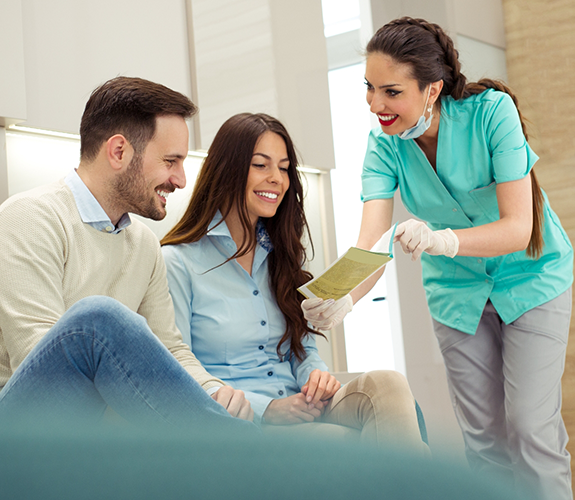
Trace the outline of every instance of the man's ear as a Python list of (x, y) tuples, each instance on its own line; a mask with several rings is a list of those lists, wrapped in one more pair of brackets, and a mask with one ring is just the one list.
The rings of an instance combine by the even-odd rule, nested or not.
[(113, 135), (107, 140), (105, 145), (106, 151), (106, 156), (109, 163), (114, 170), (121, 170), (129, 165), (133, 156), (134, 151), (131, 145), (124, 136), (120, 134)]

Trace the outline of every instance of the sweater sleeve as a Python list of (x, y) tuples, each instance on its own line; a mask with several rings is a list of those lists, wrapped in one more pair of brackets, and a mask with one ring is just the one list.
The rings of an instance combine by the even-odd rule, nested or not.
[(0, 349), (1, 364), (0, 373), (0, 386), (4, 384), (13, 372), (37, 343), (59, 319), (66, 310), (66, 306), (63, 296), (62, 282), (68, 247), (67, 235), (61, 220), (51, 205), (38, 200), (21, 197), (15, 197), (4, 204), (0, 209), (0, 332), (3, 344)]
[(212, 376), (206, 371), (187, 345), (183, 342), (181, 332), (176, 328), (173, 303), (169, 293), (166, 275), (166, 270), (159, 243), (155, 240), (156, 264), (151, 277), (148, 289), (137, 312), (146, 318), (151, 329), (191, 376), (207, 390), (213, 387), (219, 387), (226, 385), (219, 379)]

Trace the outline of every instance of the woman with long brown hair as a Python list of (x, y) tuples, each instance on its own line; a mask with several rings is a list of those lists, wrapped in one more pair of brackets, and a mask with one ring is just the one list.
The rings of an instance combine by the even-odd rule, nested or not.
[(296, 289), (312, 277), (305, 269), (306, 252), (301, 240), (308, 228), (303, 208), (304, 193), (297, 168), (298, 162), (292, 141), (281, 123), (268, 115), (243, 113), (226, 120), (216, 135), (199, 174), (190, 203), (182, 218), (162, 240), (170, 288), (176, 312), (176, 322), (184, 338), (207, 371), (235, 388), (243, 390), (254, 411), (254, 421), (271, 425), (283, 425), (319, 421), (353, 427), (361, 431), (361, 440), (384, 446), (396, 441), (411, 446), (420, 454), (425, 454), (426, 446), (421, 439), (415, 403), (405, 377), (394, 371), (378, 371), (365, 374), (342, 387), (319, 357), (314, 338), (318, 333), (309, 326), (300, 309), (302, 297)]
[[(538, 158), (530, 148), (515, 97), (505, 84), (487, 79), (467, 84), (451, 39), (437, 24), (405, 17), (381, 27), (368, 43), (366, 69), (367, 101), (382, 127), (370, 133), (362, 176), (364, 209), (358, 247), (370, 248), (391, 225), (394, 192), (399, 188), (406, 209), (427, 223), (412, 219), (397, 226), (396, 239), (413, 260), (421, 256), (424, 285), (435, 331), (444, 359), (456, 415), (464, 437), (468, 461), (475, 470), (496, 472), (527, 486), (544, 499), (571, 499), (570, 458), (566, 449), (567, 435), (561, 416), (561, 381), (570, 322), (573, 257), (571, 243), (538, 184), (532, 168)], [(375, 279), (334, 304), (315, 299), (301, 303), (307, 318), (315, 327), (332, 328), (373, 285)]]

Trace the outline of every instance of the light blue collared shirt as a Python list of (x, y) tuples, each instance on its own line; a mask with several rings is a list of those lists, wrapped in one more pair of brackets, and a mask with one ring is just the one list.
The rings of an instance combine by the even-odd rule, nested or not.
[(123, 214), (116, 227), (114, 226), (102, 207), (84, 183), (75, 170), (72, 170), (65, 179), (65, 182), (70, 188), (74, 197), (79, 213), (83, 222), (93, 227), (99, 231), (116, 234), (127, 227), (132, 223), (128, 213)]
[[(251, 276), (234, 259), (216, 268), (234, 253), (237, 248), (224, 221), (199, 241), (189, 244), (163, 246), (162, 250), (166, 263), (168, 280), (176, 315), (176, 323), (183, 337), (207, 371), (237, 389), (243, 390), (255, 413), (255, 419), (258, 423), (271, 400), (298, 394), (313, 369), (328, 370), (319, 356), (313, 335), (308, 336), (303, 342), (307, 357), (301, 362), (279, 359), (276, 348), (285, 330), (285, 320), (270, 288), (267, 259), (271, 246), (264, 228), (260, 225)], [(222, 219), (219, 211), (209, 227), (213, 227)]]

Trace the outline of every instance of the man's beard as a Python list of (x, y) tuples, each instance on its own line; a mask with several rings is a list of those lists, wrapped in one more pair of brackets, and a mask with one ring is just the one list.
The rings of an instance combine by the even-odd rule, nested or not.
[[(155, 189), (150, 196), (146, 180), (143, 175), (143, 157), (139, 154), (135, 153), (126, 171), (118, 175), (113, 182), (113, 189), (112, 196), (116, 199), (118, 204), (126, 208), (126, 211), (154, 220), (161, 220), (166, 216), (166, 212), (164, 208), (160, 206)], [(173, 192), (173, 188), (165, 190)]]

